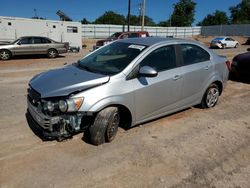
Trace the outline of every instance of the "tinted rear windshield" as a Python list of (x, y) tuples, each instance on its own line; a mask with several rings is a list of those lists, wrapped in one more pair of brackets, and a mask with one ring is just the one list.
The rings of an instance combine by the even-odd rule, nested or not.
[(94, 72), (106, 75), (112, 75), (116, 74), (120, 72), (126, 67), (143, 51), (148, 47), (146, 46), (128, 43), (120, 42), (117, 41), (98, 50), (83, 59), (79, 62), (79, 66), (82, 68), (88, 70), (86, 71)]

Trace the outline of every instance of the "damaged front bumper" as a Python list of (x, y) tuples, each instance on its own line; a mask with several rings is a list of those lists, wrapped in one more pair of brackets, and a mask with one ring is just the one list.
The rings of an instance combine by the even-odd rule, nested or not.
[(70, 138), (73, 135), (79, 132), (83, 131), (82, 121), (83, 115), (83, 114), (79, 113), (56, 116), (51, 117), (42, 113), (40, 109), (35, 106), (28, 100), (27, 119), (30, 126), (33, 131), (36, 134), (44, 140), (51, 140), (56, 139), (60, 141), (64, 139)]

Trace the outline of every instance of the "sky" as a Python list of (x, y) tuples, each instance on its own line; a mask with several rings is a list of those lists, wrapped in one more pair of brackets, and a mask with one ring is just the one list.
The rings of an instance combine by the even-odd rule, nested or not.
[[(9, 16), (30, 18), (35, 15), (34, 9), (36, 9), (37, 14), (39, 17), (43, 17), (50, 20), (59, 20), (59, 18), (56, 14), (57, 10), (61, 10), (67, 14), (71, 18), (75, 21), (79, 21), (85, 18), (90, 21), (93, 21), (100, 16), (106, 11), (111, 10), (120, 14), (127, 15), (128, 5), (128, 0), (7, 0), (0, 0), (1, 5), (0, 8), (0, 16)], [(193, 0), (197, 3), (196, 8), (195, 20), (194, 25), (200, 21), (208, 14), (212, 14), (216, 10), (225, 11), (229, 15), (229, 7), (239, 4), (242, 0)], [(157, 23), (161, 21), (166, 21), (169, 17), (173, 11), (173, 4), (178, 2), (180, 0), (146, 0), (146, 15), (150, 17)], [(131, 14), (138, 15), (140, 11), (139, 6), (142, 0), (131, 0)]]

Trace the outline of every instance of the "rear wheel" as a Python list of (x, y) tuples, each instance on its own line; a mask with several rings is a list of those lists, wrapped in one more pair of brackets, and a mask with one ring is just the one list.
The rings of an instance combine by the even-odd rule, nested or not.
[(222, 48), (225, 49), (226, 48), (226, 44), (222, 44)]
[(11, 57), (11, 52), (7, 50), (4, 50), (0, 51), (0, 59), (3, 60), (9, 60)]
[(108, 107), (99, 112), (96, 117), (94, 121), (93, 125), (90, 126), (89, 130), (91, 143), (95, 145), (99, 145), (104, 143), (105, 141), (110, 142), (114, 139), (117, 133), (119, 124), (120, 124), (120, 117), (119, 112), (117, 107)]
[(49, 49), (47, 53), (47, 56), (50, 58), (56, 58), (58, 56), (58, 52), (54, 49)]
[(204, 108), (211, 108), (215, 106), (218, 102), (219, 98), (219, 89), (217, 85), (217, 84), (214, 83), (210, 85), (206, 91), (204, 95), (201, 103), (201, 107)]

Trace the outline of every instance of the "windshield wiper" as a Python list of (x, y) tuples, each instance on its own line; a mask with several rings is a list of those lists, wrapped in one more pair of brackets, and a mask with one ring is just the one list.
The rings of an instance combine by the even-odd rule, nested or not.
[(102, 74), (102, 73), (95, 70), (93, 70), (87, 66), (86, 65), (82, 65), (79, 60), (77, 63), (79, 67), (90, 72), (97, 73), (98, 74)]

